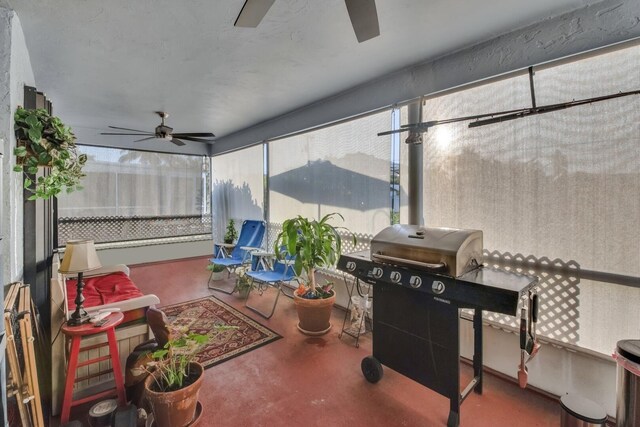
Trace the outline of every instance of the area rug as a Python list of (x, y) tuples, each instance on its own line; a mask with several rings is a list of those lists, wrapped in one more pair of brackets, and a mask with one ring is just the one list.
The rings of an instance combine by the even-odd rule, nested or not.
[[(163, 307), (161, 309), (168, 317), (172, 327), (184, 331), (206, 335), (209, 337), (208, 342), (196, 351), (196, 360), (206, 368), (210, 367), (250, 351), (281, 338), (281, 336), (250, 318), (217, 298), (211, 296), (195, 300)], [(230, 325), (234, 328), (225, 328)]]

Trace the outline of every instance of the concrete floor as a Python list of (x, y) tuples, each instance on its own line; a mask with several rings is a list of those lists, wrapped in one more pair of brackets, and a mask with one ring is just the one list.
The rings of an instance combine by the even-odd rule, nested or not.
[[(245, 309), (240, 299), (207, 289), (207, 259), (201, 258), (176, 262), (131, 266), (131, 277), (144, 293), (155, 293), (163, 306), (213, 294), (281, 335), (281, 339), (206, 370), (200, 397), (204, 410), (201, 426), (350, 426), (446, 426), (449, 407), (449, 400), (386, 367), (383, 378), (378, 384), (370, 384), (362, 377), (360, 360), (371, 353), (371, 334), (362, 335), (358, 349), (350, 337), (338, 338), (345, 312), (334, 308), (332, 331), (321, 337), (307, 337), (296, 330), (297, 316), (292, 300), (282, 296), (272, 319), (266, 320)], [(489, 374), (485, 375), (484, 394), (471, 394), (461, 407), (461, 426), (559, 426), (560, 408), (557, 402)], [(252, 296), (252, 304), (268, 303), (273, 295)], [(464, 364), (462, 384), (466, 384), (471, 376), (471, 368)], [(79, 420), (86, 417), (79, 407), (74, 413)]]

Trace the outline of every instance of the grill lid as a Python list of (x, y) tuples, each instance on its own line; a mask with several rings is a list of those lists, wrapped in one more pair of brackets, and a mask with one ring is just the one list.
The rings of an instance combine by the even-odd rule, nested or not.
[(413, 225), (405, 225), (397, 224), (386, 228), (376, 235), (371, 242), (371, 259), (378, 262), (401, 265), (409, 265), (443, 273), (454, 277), (458, 277), (467, 272), (481, 265), (483, 245), (482, 231), (448, 228), (430, 228)]

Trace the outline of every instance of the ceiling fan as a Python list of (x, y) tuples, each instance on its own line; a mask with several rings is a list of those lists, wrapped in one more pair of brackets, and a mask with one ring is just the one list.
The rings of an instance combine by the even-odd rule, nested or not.
[(133, 141), (138, 142), (156, 138), (168, 140), (174, 144), (179, 146), (183, 146), (186, 144), (181, 140), (209, 143), (213, 142), (212, 138), (216, 136), (212, 133), (173, 133), (173, 128), (165, 125), (165, 120), (169, 115), (168, 113), (160, 111), (154, 112), (161, 117), (161, 124), (155, 128), (154, 132), (150, 132), (113, 126), (108, 126), (109, 128), (127, 131), (138, 132), (136, 133), (118, 133), (104, 132), (100, 134), (103, 135), (145, 136), (144, 138)]
[[(345, 0), (348, 13), (358, 41), (360, 43), (380, 35), (378, 19), (375, 0)], [(276, 0), (246, 0), (234, 24), (237, 27), (257, 27), (275, 1)]]

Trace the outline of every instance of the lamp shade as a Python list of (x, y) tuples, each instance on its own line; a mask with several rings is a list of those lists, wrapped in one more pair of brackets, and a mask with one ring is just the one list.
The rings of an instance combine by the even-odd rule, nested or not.
[(60, 273), (66, 274), (83, 272), (97, 269), (101, 267), (101, 264), (95, 249), (94, 241), (88, 240), (71, 240), (67, 242), (63, 259), (59, 269)]

